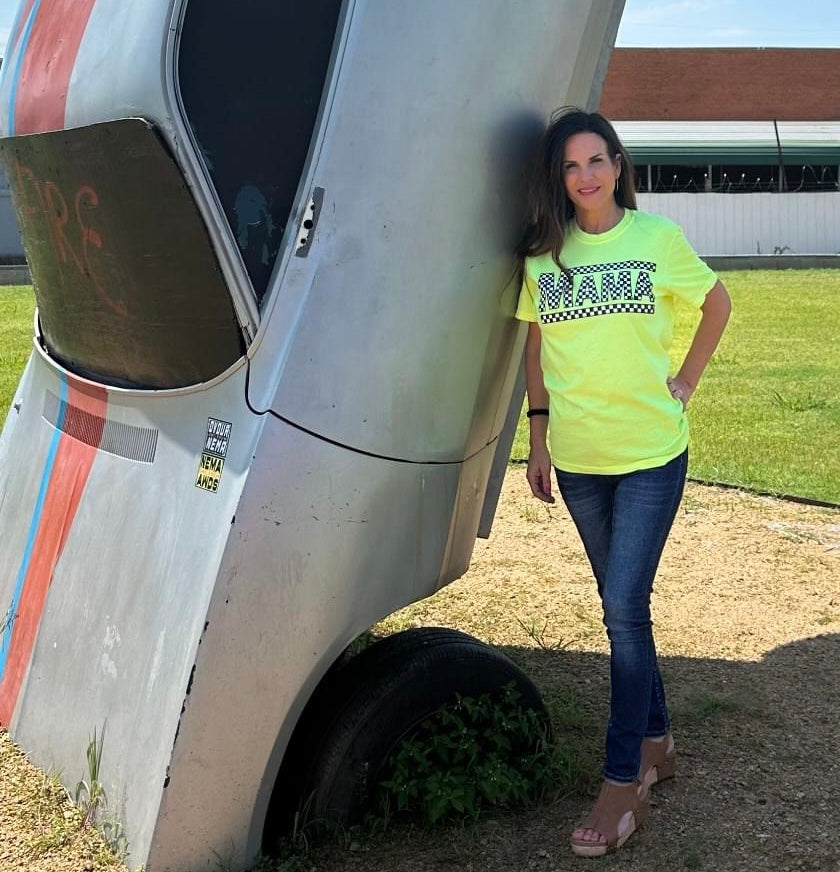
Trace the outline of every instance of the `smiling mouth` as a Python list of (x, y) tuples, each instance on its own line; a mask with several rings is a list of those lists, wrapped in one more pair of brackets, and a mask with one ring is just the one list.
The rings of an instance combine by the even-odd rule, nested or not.
[(601, 188), (598, 186), (594, 186), (596, 187), (592, 187), (582, 188), (578, 189), (578, 193), (583, 195), (590, 194), (597, 192)]

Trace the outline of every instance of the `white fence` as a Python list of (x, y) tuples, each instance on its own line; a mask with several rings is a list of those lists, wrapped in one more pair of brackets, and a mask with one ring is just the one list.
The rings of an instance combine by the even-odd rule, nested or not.
[(10, 193), (3, 168), (0, 165), (0, 258), (15, 259), (23, 260), (23, 247), (12, 202)]
[(637, 195), (640, 209), (668, 217), (682, 226), (689, 240), (701, 255), (814, 254), (840, 254), (840, 192), (815, 193), (749, 193), (741, 194), (697, 193), (642, 193)]
[(23, 248), (10, 195), (8, 190), (0, 190), (0, 257), (4, 258), (23, 259)]

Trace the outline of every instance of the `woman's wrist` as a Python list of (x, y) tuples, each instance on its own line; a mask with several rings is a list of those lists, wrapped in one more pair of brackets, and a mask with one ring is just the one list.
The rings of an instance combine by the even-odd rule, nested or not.
[(699, 382), (701, 373), (695, 374), (693, 377), (685, 373), (683, 367), (675, 374), (674, 378), (678, 380), (688, 387), (692, 391), (696, 390), (697, 385)]
[(543, 416), (531, 418), (530, 421), (529, 442), (532, 449), (540, 446), (545, 447), (547, 442), (548, 424), (548, 418)]

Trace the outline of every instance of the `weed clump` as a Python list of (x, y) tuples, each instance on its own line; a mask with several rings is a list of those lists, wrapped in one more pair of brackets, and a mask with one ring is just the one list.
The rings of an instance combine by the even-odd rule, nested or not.
[(485, 810), (516, 808), (544, 798), (568, 780), (569, 762), (551, 739), (550, 730), (545, 714), (520, 705), (518, 691), (511, 682), (499, 695), (484, 694), (476, 698), (458, 696), (455, 701), (440, 708), (400, 742), (386, 761), (378, 787), (380, 815), (386, 820), (394, 816), (413, 819), (425, 825), (459, 818), (476, 819)]

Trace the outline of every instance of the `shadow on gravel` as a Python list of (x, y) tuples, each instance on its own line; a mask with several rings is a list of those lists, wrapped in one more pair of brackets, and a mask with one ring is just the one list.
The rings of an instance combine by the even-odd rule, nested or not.
[(364, 838), (350, 848), (324, 847), (305, 858), (303, 868), (320, 872), (362, 869), (366, 872), (548, 872), (592, 868), (671, 872), (677, 870), (792, 872), (840, 872), (840, 633), (799, 640), (775, 649), (757, 663), (675, 657), (661, 659), (678, 748), (678, 778), (655, 788), (651, 817), (620, 852), (598, 861), (573, 858), (568, 847), (568, 833), (590, 802), (586, 790), (596, 791), (608, 689), (608, 661), (600, 654), (509, 647), (501, 649), (529, 673), (541, 689), (552, 714), (558, 740), (572, 745), (591, 780), (582, 792), (527, 811), (423, 832), (400, 826), (380, 837)]

